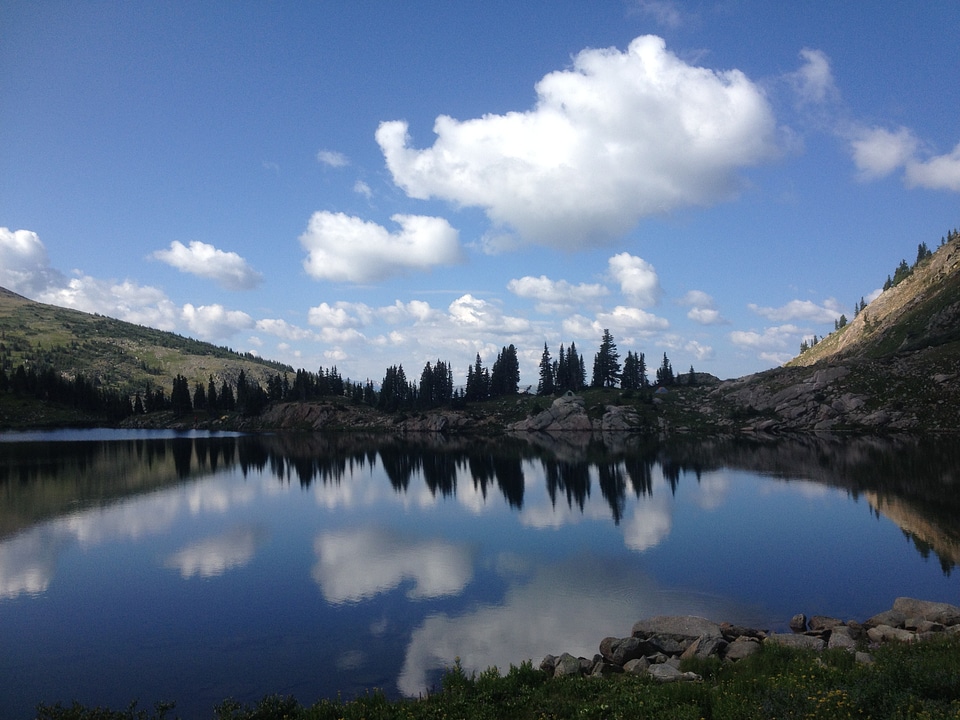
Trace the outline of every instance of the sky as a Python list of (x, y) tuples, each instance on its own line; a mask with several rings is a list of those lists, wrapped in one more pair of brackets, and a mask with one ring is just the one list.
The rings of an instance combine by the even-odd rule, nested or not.
[(0, 285), (33, 299), (175, 332), (314, 371), (335, 366), (345, 379), (381, 381), (388, 366), (399, 365), (415, 381), (426, 363), (444, 360), (460, 384), (478, 354), (489, 368), (502, 348), (514, 344), (521, 363), (521, 387), (536, 386), (544, 344), (554, 358), (574, 341), (589, 369), (607, 328), (621, 353), (644, 353), (651, 377), (665, 352), (677, 373), (693, 368), (727, 379), (775, 367), (796, 355), (803, 340), (830, 333), (839, 317), (874, 297), (902, 259), (914, 262), (921, 241), (933, 249), (960, 223), (960, 2), (575, 0), (452, 2), (68, 2), (0, 2)]

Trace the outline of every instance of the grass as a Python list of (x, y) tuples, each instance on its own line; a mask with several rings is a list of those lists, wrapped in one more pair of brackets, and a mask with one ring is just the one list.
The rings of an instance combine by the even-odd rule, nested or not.
[[(716, 659), (689, 661), (681, 668), (701, 674), (703, 682), (659, 685), (649, 678), (624, 674), (601, 678), (569, 678), (553, 680), (527, 662), (502, 675), (494, 668), (468, 676), (458, 663), (444, 675), (440, 689), (419, 700), (390, 700), (378, 690), (352, 700), (322, 700), (308, 707), (289, 697), (270, 696), (249, 707), (227, 700), (212, 710), (214, 720), (357, 720), (364, 719), (431, 720), (469, 718), (478, 720), (512, 718), (520, 720), (651, 718), (658, 720), (740, 720), (844, 718), (960, 718), (960, 636), (946, 636), (916, 644), (891, 644), (878, 648), (874, 665), (859, 664), (846, 651), (830, 651), (820, 654), (767, 645), (760, 653), (735, 664), (725, 664)], [(37, 720), (174, 720), (175, 707), (161, 704), (152, 711), (138, 710), (135, 705), (122, 711), (59, 705), (39, 708)]]

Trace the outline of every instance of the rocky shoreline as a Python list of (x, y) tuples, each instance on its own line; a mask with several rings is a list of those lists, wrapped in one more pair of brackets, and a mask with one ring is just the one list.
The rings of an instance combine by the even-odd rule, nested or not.
[(550, 677), (587, 676), (605, 676), (617, 673), (646, 674), (660, 682), (701, 681), (699, 674), (680, 671), (681, 661), (691, 658), (718, 658), (725, 662), (736, 662), (760, 651), (763, 643), (817, 651), (838, 648), (854, 653), (858, 662), (873, 663), (872, 651), (885, 642), (916, 642), (946, 635), (960, 636), (960, 606), (902, 597), (896, 599), (892, 608), (862, 622), (844, 621), (833, 617), (796, 615), (790, 621), (791, 632), (781, 633), (742, 627), (692, 616), (660, 616), (636, 622), (629, 637), (605, 637), (599, 644), (599, 653), (592, 658), (576, 657), (568, 653), (546, 656), (539, 665)]

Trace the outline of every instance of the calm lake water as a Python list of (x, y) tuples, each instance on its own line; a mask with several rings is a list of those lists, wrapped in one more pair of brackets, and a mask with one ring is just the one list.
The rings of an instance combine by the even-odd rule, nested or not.
[(136, 698), (144, 708), (171, 699), (182, 717), (210, 717), (215, 704), (230, 697), (250, 703), (269, 693), (293, 694), (304, 703), (379, 687), (392, 696), (416, 695), (435, 685), (457, 656), (467, 670), (501, 667), (563, 651), (592, 656), (604, 635), (628, 635), (635, 620), (659, 614), (692, 614), (770, 629), (784, 629), (795, 612), (862, 619), (889, 608), (898, 595), (960, 603), (960, 449), (956, 439), (896, 442), (866, 439), (706, 442), (658, 446), (633, 438), (604, 442), (584, 437), (438, 441), (349, 436), (234, 436), (195, 434), (77, 431), (0, 437), (0, 718), (28, 718), (39, 701), (125, 707)]

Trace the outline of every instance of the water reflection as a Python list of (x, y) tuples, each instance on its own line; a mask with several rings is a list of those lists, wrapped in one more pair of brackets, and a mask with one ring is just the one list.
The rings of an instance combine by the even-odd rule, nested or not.
[[(948, 575), (960, 559), (959, 447), (935, 440), (805, 439), (769, 443), (739, 439), (662, 444), (631, 438), (576, 435), (489, 439), (279, 434), (259, 436), (188, 436), (116, 440), (0, 442), (0, 676), (17, 676), (18, 708), (74, 697), (62, 688), (91, 688), (87, 703), (125, 705), (135, 696), (147, 700), (176, 697), (180, 714), (201, 715), (229, 694), (253, 701), (266, 692), (291, 692), (306, 700), (378, 687), (415, 695), (437, 682), (438, 672), (459, 657), (469, 671), (563, 651), (592, 655), (602, 635), (627, 631), (638, 617), (664, 613), (689, 613), (768, 627), (800, 611), (860, 618), (886, 608), (897, 594), (919, 594), (957, 603), (956, 580)], [(21, 714), (7, 698), (0, 691), (0, 716)], [(152, 664), (152, 672), (139, 671), (131, 656)]]
[[(960, 451), (954, 443), (917, 439), (793, 439), (774, 443), (743, 440), (703, 441), (665, 445), (628, 439), (569, 434), (561, 437), (499, 438), (495, 441), (422, 438), (409, 443), (385, 436), (281, 435), (139, 439), (120, 443), (107, 441), (0, 443), (0, 538), (9, 537), (47, 517), (61, 517), (70, 534), (82, 543), (98, 542), (102, 536), (134, 538), (166, 528), (175, 507), (113, 507), (109, 514), (79, 511), (181, 482), (239, 468), (243, 475), (266, 472), (281, 482), (316, 488), (317, 501), (329, 507), (364, 503), (353, 480), (379, 464), (395, 493), (420, 506), (445, 498), (458, 498), (478, 513), (492, 501), (493, 491), (531, 527), (559, 527), (598, 511), (588, 501), (597, 489), (614, 524), (625, 523), (626, 545), (640, 552), (655, 545), (671, 531), (669, 499), (653, 489), (662, 478), (671, 496), (684, 476), (692, 476), (701, 488), (697, 500), (705, 510), (722, 504), (726, 488), (720, 468), (746, 470), (795, 482), (801, 480), (845, 490), (854, 498), (863, 496), (877, 512), (899, 524), (915, 541), (919, 552), (936, 554), (946, 572), (960, 562), (960, 492)], [(233, 504), (252, 501), (251, 488), (195, 486), (185, 499), (192, 513), (210, 510), (225, 512)], [(532, 483), (546, 488), (550, 507), (525, 505), (527, 489)], [(39, 573), (23, 570), (3, 575), (34, 579), (6, 583), (34, 588), (43, 586)], [(368, 487), (361, 491), (380, 498), (384, 488)]]

